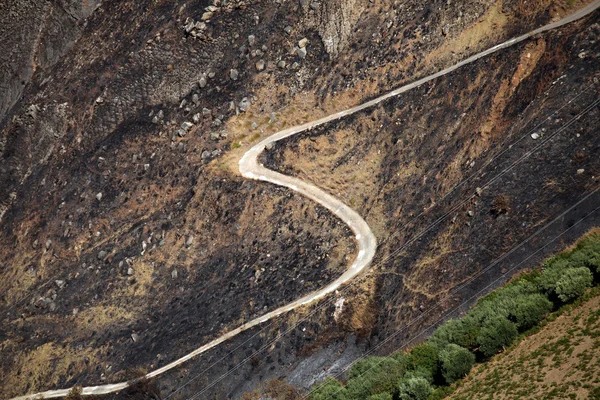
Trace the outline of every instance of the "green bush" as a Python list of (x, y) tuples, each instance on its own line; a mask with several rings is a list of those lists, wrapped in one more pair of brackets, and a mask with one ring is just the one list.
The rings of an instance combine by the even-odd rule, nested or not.
[(309, 396), (310, 400), (347, 400), (345, 389), (341, 383), (337, 380), (328, 376), (324, 381), (323, 381), (312, 386)]
[(406, 370), (404, 364), (390, 357), (374, 357), (372, 356), (359, 361), (350, 370), (348, 374), (348, 382), (346, 386), (346, 390), (347, 398), (361, 400), (371, 395), (388, 392), (393, 392), (398, 382), (401, 378)]
[(413, 348), (408, 354), (406, 367), (407, 371), (412, 371), (417, 372), (422, 376), (427, 378), (431, 383), (437, 375), (439, 371), (439, 363), (438, 348), (434, 343), (425, 342)]
[(501, 349), (511, 344), (518, 335), (518, 331), (516, 325), (505, 318), (501, 317), (498, 317), (487, 320), (485, 325), (481, 330), (477, 339), (479, 344), (479, 349), (482, 354), (487, 357), (490, 357), (495, 354)]
[(455, 344), (450, 344), (440, 351), (439, 356), (441, 368), (441, 373), (446, 383), (450, 384), (467, 375), (475, 362), (475, 355), (468, 350)]
[(475, 319), (468, 315), (460, 319), (448, 321), (439, 327), (437, 329), (430, 339), (430, 342), (437, 345), (441, 348), (448, 344), (455, 344), (472, 350), (477, 347), (477, 337), (479, 333), (480, 326)]
[(399, 382), (398, 387), (398, 398), (401, 400), (426, 400), (433, 390), (431, 385), (425, 378), (419, 377), (407, 376)]
[(525, 296), (516, 299), (515, 306), (511, 313), (511, 317), (515, 322), (520, 331), (524, 331), (531, 328), (540, 322), (548, 313), (552, 311), (553, 303), (547, 299), (547, 297), (542, 294), (533, 294)]
[(566, 302), (570, 301), (580, 296), (592, 285), (593, 277), (590, 271), (587, 267), (580, 267), (576, 268), (570, 268), (564, 271), (563, 275), (556, 283), (555, 291), (561, 301)]
[(582, 240), (578, 245), (574, 251), (570, 254), (569, 258), (571, 267), (588, 267), (592, 272), (600, 273), (600, 241), (600, 237), (596, 238), (591, 236)]

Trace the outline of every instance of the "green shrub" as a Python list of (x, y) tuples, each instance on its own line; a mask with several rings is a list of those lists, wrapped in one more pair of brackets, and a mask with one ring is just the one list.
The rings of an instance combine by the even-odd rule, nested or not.
[(399, 382), (398, 387), (398, 398), (401, 400), (426, 400), (433, 390), (431, 385), (425, 378), (419, 377), (406, 377)]
[(426, 377), (431, 383), (438, 373), (439, 369), (439, 363), (438, 348), (434, 343), (425, 342), (413, 348), (410, 353), (408, 353), (406, 369), (410, 371), (418, 372), (421, 376)]
[(600, 274), (600, 241), (588, 240), (583, 240), (580, 244), (571, 254), (569, 258), (570, 262), (570, 266), (575, 268), (580, 267), (586, 267), (595, 272)]
[(323, 381), (312, 386), (309, 396), (310, 400), (347, 400), (345, 389), (341, 383), (337, 380), (331, 377), (328, 377)]
[(516, 303), (511, 315), (520, 331), (524, 331), (531, 328), (541, 321), (553, 308), (553, 303), (547, 299), (547, 297), (541, 294), (533, 294), (525, 296), (516, 299)]
[(577, 268), (570, 268), (566, 270), (556, 284), (555, 291), (561, 301), (566, 302), (570, 301), (580, 296), (592, 285), (593, 277), (590, 271), (587, 267), (579, 267)]
[(370, 395), (394, 391), (397, 384), (406, 370), (404, 365), (393, 358), (389, 357), (368, 357), (354, 364), (348, 374), (348, 381), (346, 387), (347, 398), (360, 400), (364, 399)]
[(450, 384), (467, 375), (475, 362), (475, 355), (468, 350), (455, 344), (450, 344), (440, 351), (439, 356), (441, 368), (441, 373), (446, 383)]
[(487, 320), (485, 325), (481, 330), (477, 339), (479, 344), (479, 349), (482, 354), (487, 357), (490, 357), (495, 354), (501, 349), (511, 344), (518, 335), (518, 331), (516, 325), (505, 318), (501, 317), (498, 317)]
[(470, 349), (475, 349), (477, 346), (477, 337), (479, 333), (480, 326), (475, 319), (468, 315), (460, 319), (448, 321), (439, 327), (437, 329), (430, 339), (430, 342), (437, 345), (441, 348), (448, 344), (455, 344)]

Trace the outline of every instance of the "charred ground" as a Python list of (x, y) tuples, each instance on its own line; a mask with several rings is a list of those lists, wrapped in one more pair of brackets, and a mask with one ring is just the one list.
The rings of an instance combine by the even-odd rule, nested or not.
[[(7, 22), (3, 32), (19, 32), (4, 43), (12, 70), (30, 69), (29, 73), (3, 75), (11, 89), (2, 93), (0, 145), (0, 284), (2, 393), (11, 396), (45, 389), (130, 379), (130, 370), (155, 368), (182, 355), (244, 321), (321, 286), (338, 275), (353, 257), (354, 247), (349, 230), (325, 210), (288, 191), (264, 184), (246, 181), (232, 173), (243, 150), (263, 135), (358, 103), (497, 42), (569, 12), (567, 3), (530, 2), (526, 11), (516, 2), (407, 3), (328, 1), (313, 6), (304, 2), (231, 2), (219, 5), (196, 40), (183, 30), (187, 17), (200, 22), (208, 2), (120, 1), (102, 3), (52, 2), (39, 9), (22, 0), (9, 3), (19, 18)], [(537, 42), (531, 52), (544, 54), (521, 83), (503, 88), (500, 81), (512, 78), (525, 50), (523, 46), (470, 67), (390, 103), (373, 114), (356, 116), (337, 125), (369, 132), (339, 138), (335, 145), (311, 154), (302, 147), (307, 139), (299, 139), (299, 154), (339, 164), (325, 175), (305, 174), (336, 195), (356, 193), (357, 199), (346, 198), (380, 234), (403, 232), (383, 244), (382, 257), (424, 225), (409, 219), (464, 175), (463, 162), (485, 160), (504, 139), (516, 136), (518, 127), (553, 105), (540, 102), (546, 90), (556, 104), (596, 76), (597, 31), (590, 19)], [(160, 380), (163, 396), (199, 374), (199, 378), (176, 395), (182, 397), (215, 382), (207, 393), (237, 395), (256, 386), (263, 379), (285, 375), (307, 356), (324, 353), (327, 366), (353, 333), (365, 339), (359, 345), (368, 346), (419, 312), (418, 307), (477, 270), (489, 255), (475, 245), (469, 254), (472, 264), (449, 258), (456, 272), (446, 281), (430, 280), (443, 264), (414, 269), (408, 261), (397, 259), (368, 277), (346, 302), (344, 318), (332, 320), (333, 306), (324, 307), (295, 328), (293, 324), (309, 311), (303, 310), (244, 335)], [(583, 134), (577, 145), (559, 145), (541, 158), (533, 175), (519, 178), (528, 185), (515, 189), (488, 189), (472, 208), (482, 216), (470, 219), (461, 212), (454, 226), (441, 227), (405, 254), (419, 259), (443, 246), (472, 242), (486, 231), (494, 254), (534, 228), (515, 230), (515, 223), (541, 221), (593, 186), (599, 172), (589, 149), (597, 147), (596, 137)], [(449, 128), (469, 106), (471, 110), (439, 161), (410, 169), (405, 166), (429, 161)], [(332, 182), (344, 168), (375, 173), (350, 187)], [(491, 219), (488, 208), (501, 193), (508, 197), (510, 212)], [(424, 125), (423, 131), (382, 130), (376, 136), (373, 126), (399, 120), (406, 126)], [(353, 163), (377, 150), (383, 152), (375, 170), (356, 168)], [(557, 191), (550, 195), (535, 192), (543, 175), (551, 175)], [(50, 22), (33, 31), (18, 23), (34, 16)], [(302, 37), (309, 38), (308, 55), (302, 60), (294, 48)], [(596, 109), (576, 126), (593, 133)], [(478, 123), (493, 112), (498, 108), (488, 132)], [(471, 185), (447, 200), (449, 205), (474, 189)], [(403, 182), (394, 182), (399, 169), (413, 171)], [(580, 98), (581, 106), (598, 92), (596, 85)], [(186, 132), (178, 131), (198, 113), (200, 118)], [(283, 149), (277, 148), (272, 161), (285, 162)], [(550, 84), (573, 64), (562, 84)], [(536, 208), (516, 214), (536, 197)], [(501, 108), (492, 95), (506, 91)], [(326, 353), (317, 351), (330, 343), (337, 350)], [(220, 380), (248, 356), (251, 360)], [(290, 326), (294, 331), (270, 344)], [(260, 72), (255, 65), (262, 58), (267, 66)], [(469, 144), (477, 130), (483, 130), (475, 144)], [(266, 355), (253, 354), (267, 343)], [(237, 80), (231, 80), (231, 68), (238, 71)], [(411, 280), (401, 275), (410, 270)]]

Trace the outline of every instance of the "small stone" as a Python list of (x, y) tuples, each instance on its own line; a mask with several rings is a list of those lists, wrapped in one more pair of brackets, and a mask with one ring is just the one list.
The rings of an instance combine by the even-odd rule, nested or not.
[(193, 94), (192, 98), (192, 102), (197, 105), (199, 102), (199, 98), (198, 94)]
[(298, 43), (299, 47), (302, 48), (306, 47), (307, 43), (308, 45), (308, 39), (306, 38), (301, 39)]
[(72, 311), (72, 313), (74, 316), (78, 314), (79, 310), (78, 308), (74, 308)]
[(297, 50), (297, 54), (300, 59), (304, 59), (306, 57), (307, 53), (307, 52), (306, 48), (300, 48)]
[(583, 169), (578, 169), (577, 172), (578, 176), (580, 174), (582, 174), (586, 171)]
[(98, 251), (97, 258), (100, 260), (104, 260), (106, 258), (107, 254), (107, 252), (103, 250), (102, 249), (99, 253)]
[(159, 121), (158, 116), (154, 116), (152, 120), (152, 123), (157, 124)]
[(246, 112), (249, 108), (251, 104), (247, 97), (245, 97), (239, 102), (238, 107), (241, 112)]
[(201, 20), (204, 21), (208, 20), (213, 16), (213, 12), (209, 11), (202, 14)]
[(102, 201), (101, 200), (103, 196), (104, 195), (100, 192), (95, 195), (97, 196), (95, 196), (98, 201)]
[(178, 136), (182, 137), (186, 135), (186, 131), (183, 129), (178, 129), (176, 132)]
[(301, 65), (297, 62), (294, 62), (291, 66), (292, 69), (297, 70), (300, 66)]
[(469, 210), (468, 212), (467, 210), (467, 214), (469, 217), (473, 217), (474, 215), (473, 211)]
[(579, 58), (582, 59), (586, 57), (586, 52), (580, 52), (578, 55)]
[(248, 43), (250, 47), (253, 47), (255, 45), (256, 41), (256, 39), (254, 35), (249, 35), (248, 38)]
[(260, 60), (255, 64), (257, 71), (261, 71), (264, 70), (265, 66), (265, 64), (264, 60)]
[(186, 242), (186, 246), (188, 247), (192, 245), (194, 240), (194, 237), (193, 236), (189, 236)]
[(178, 275), (178, 273), (176, 269), (174, 269), (171, 273), (171, 275), (172, 279), (176, 279)]
[(52, 244), (52, 241), (49, 239), (48, 239), (45, 244), (46, 249), (49, 249)]
[(186, 103), (187, 105), (187, 100), (185, 99), (183, 99), (180, 104), (179, 108), (181, 108), (185, 107)]
[(205, 77), (203, 75), (201, 78), (200, 76), (199, 83), (199, 87), (202, 88), (206, 87), (207, 83), (207, 81)]
[(202, 110), (202, 114), (205, 116), (207, 116), (211, 115), (211, 110), (207, 108), (203, 108)]
[(63, 280), (55, 280), (55, 284), (57, 285), (59, 289), (62, 289), (64, 287), (65, 283), (65, 281)]
[(291, 33), (293, 29), (292, 27), (288, 25), (288, 26), (285, 27), (284, 30), (288, 35), (291, 34)]
[(194, 123), (198, 123), (200, 120), (201, 114), (199, 113), (197, 113), (193, 115), (193, 119), (192, 117)]
[(541, 136), (537, 133), (532, 133), (531, 136), (531, 138), (535, 140), (539, 138)]
[(252, 129), (254, 130), (258, 128), (258, 126), (256, 122), (253, 122), (251, 126)]
[(208, 78), (212, 79), (213, 78), (215, 77), (215, 73), (214, 71), (210, 71), (208, 74)]
[(127, 271), (127, 275), (131, 276), (131, 274), (132, 276), (134, 272), (133, 268), (129, 267)]
[(312, 8), (310, 9), (317, 10), (319, 7), (319, 3), (317, 2), (312, 2), (310, 6)]
[(193, 127), (193, 123), (189, 122), (190, 121), (186, 121), (181, 124), (181, 128), (187, 131), (192, 127)]
[(448, 24), (447, 24), (442, 27), (442, 33), (444, 36), (448, 35), (450, 29), (450, 25)]
[(279, 68), (284, 69), (286, 66), (286, 62), (284, 60), (280, 60), (282, 61), (278, 61), (280, 62), (277, 64)]
[(139, 335), (135, 333), (132, 333), (131, 336), (132, 340), (134, 343), (138, 341), (139, 339)]
[(211, 152), (209, 151), (203, 151), (201, 155), (201, 158), (204, 160), (209, 159), (211, 156)]
[(477, 196), (481, 196), (481, 195), (483, 191), (480, 187), (477, 187), (475, 190), (475, 191), (477, 195)]
[(235, 81), (236, 80), (237, 80), (239, 76), (239, 71), (238, 73), (237, 69), (231, 69), (230, 72), (230, 79)]

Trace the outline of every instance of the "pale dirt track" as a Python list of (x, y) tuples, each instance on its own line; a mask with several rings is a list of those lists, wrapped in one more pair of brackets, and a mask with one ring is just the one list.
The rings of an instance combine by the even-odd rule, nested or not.
[[(518, 37), (509, 40), (468, 58), (448, 68), (391, 91), (377, 98), (357, 106), (302, 125), (283, 130), (265, 139), (248, 150), (239, 162), (239, 170), (245, 178), (259, 180), (286, 187), (303, 195), (327, 208), (351, 228), (355, 235), (358, 246), (358, 254), (351, 266), (338, 278), (326, 286), (318, 290), (246, 323), (200, 347), (183, 357), (145, 375), (144, 378), (154, 378), (182, 364), (188, 360), (211, 349), (242, 332), (298, 307), (309, 304), (324, 297), (338, 289), (368, 267), (375, 254), (377, 244), (376, 239), (366, 222), (353, 210), (334, 197), (313, 185), (268, 169), (258, 163), (258, 158), (267, 145), (313, 128), (376, 105), (389, 98), (410, 90), (488, 55), (523, 41), (535, 35), (567, 24), (588, 15), (600, 6), (600, 0), (598, 0), (564, 19), (544, 26)], [(86, 387), (81, 390), (81, 395), (93, 395), (113, 393), (124, 389), (131, 385), (130, 381), (117, 383)], [(17, 400), (65, 397), (73, 388), (52, 390), (17, 397), (10, 400)]]

